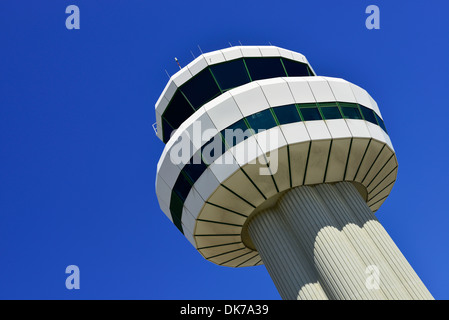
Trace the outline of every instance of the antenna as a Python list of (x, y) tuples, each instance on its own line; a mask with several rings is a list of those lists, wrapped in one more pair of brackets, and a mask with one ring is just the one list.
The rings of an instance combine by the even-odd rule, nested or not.
[(166, 74), (167, 74), (167, 75), (170, 80), (170, 76), (166, 69), (164, 69)]
[(267, 42), (271, 45), (269, 46), (272, 46), (271, 42)]
[(182, 69), (182, 67), (181, 67), (179, 62), (177, 58), (176, 57), (174, 58), (180, 69)]
[(241, 46), (243, 46), (241, 42), (239, 41), (241, 40), (238, 41)]
[(191, 53), (194, 59), (196, 58), (192, 51), (190, 50)]
[(228, 42), (230, 46), (231, 48), (232, 46), (233, 45), (229, 42)]
[(203, 53), (199, 45), (197, 45), (201, 53), (202, 55)]

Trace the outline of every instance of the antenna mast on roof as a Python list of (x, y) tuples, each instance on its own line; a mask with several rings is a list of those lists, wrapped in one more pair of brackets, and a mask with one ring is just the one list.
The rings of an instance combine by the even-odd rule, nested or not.
[(202, 55), (203, 53), (199, 45), (197, 45), (201, 53)]
[(176, 57), (174, 58), (180, 69), (182, 69), (179, 62), (177, 58)]

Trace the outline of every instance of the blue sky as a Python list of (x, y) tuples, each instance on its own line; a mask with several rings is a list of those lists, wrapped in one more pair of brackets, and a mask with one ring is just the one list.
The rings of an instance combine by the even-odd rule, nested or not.
[[(85, 1), (39, 1), (3, 0), (0, 4), (0, 299), (281, 299), (264, 267), (233, 269), (217, 266), (203, 259), (159, 209), (154, 189), (156, 165), (164, 145), (155, 135), (151, 126), (155, 121), (154, 106), (168, 79), (164, 69), (173, 75), (178, 69), (174, 57), (184, 66), (199, 54), (198, 44), (205, 53), (240, 43), (247, 45), (272, 44), (303, 53), (319, 75), (341, 77), (366, 89), (378, 103), (397, 154), (399, 165), (398, 179), (392, 192), (376, 215), (436, 299), (449, 299), (449, 220), (446, 200), (449, 194), (449, 137), (446, 119), (449, 81), (448, 2), (444, 1), (223, 1)], [(81, 29), (67, 31), (65, 8), (72, 3), (80, 7)], [(67, 290), (65, 268), (73, 264), (79, 266), (81, 275), (80, 290)], [(380, 7), (380, 30), (367, 30), (365, 9), (370, 3)]]

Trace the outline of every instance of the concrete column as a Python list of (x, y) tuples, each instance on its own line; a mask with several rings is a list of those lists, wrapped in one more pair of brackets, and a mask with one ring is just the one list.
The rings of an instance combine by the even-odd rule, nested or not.
[(249, 221), (248, 232), (264, 263), (283, 299), (432, 299), (431, 295), (383, 228), (353, 185), (347, 181), (334, 185), (302, 186), (289, 191), (278, 201), (277, 205), (258, 214)]
[[(362, 219), (358, 219), (358, 217), (354, 216), (347, 202), (343, 200), (342, 196), (334, 185), (322, 184), (315, 187), (328, 210), (332, 213), (335, 220), (336, 226), (347, 239), (358, 255), (365, 269), (369, 273), (364, 276), (369, 277), (370, 272), (379, 271), (379, 280), (382, 279), (382, 286), (379, 282), (379, 291), (383, 298), (390, 300), (395, 299), (399, 299), (404, 300), (412, 298), (404, 288), (389, 265), (368, 234), (363, 228)], [(357, 191), (350, 197), (361, 198)], [(349, 184), (349, 189), (355, 189), (354, 186)], [(370, 210), (372, 217), (375, 215)]]
[(328, 299), (322, 287), (318, 282), (318, 277), (312, 262), (305, 254), (302, 247), (297, 245), (292, 231), (285, 222), (281, 212), (277, 210), (268, 209), (258, 214), (250, 223), (248, 227), (248, 231), (252, 240), (258, 251), (271, 277), (281, 296), (285, 300), (326, 300)]
[[(389, 265), (396, 278), (407, 293), (412, 299), (426, 300), (434, 298), (398, 248), (387, 232), (380, 223), (351, 183), (336, 183), (336, 188), (340, 194), (342, 199), (346, 202), (348, 208), (353, 216), (358, 219), (360, 224), (371, 239), (374, 246), (372, 246), (373, 252), (376, 248), (383, 258), (385, 263)], [(385, 281), (383, 285), (389, 285)], [(384, 270), (380, 270), (381, 274)]]

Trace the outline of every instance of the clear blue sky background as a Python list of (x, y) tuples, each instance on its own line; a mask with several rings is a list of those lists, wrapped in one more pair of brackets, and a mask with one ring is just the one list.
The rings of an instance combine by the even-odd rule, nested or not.
[[(198, 44), (204, 52), (242, 43), (248, 45), (271, 44), (304, 53), (319, 75), (341, 77), (368, 90), (378, 103), (396, 150), (399, 163), (399, 176), (392, 193), (378, 212), (378, 217), (436, 299), (449, 299), (449, 237), (448, 186), (449, 136), (447, 123), (449, 94), (449, 3), (445, 1), (240, 1), (89, 1), (85, 0), (43, 1), (1, 0), (0, 5), (0, 299), (280, 299), (264, 267), (233, 269), (217, 266), (203, 259), (159, 209), (154, 189), (156, 165), (164, 145), (155, 135), (151, 126), (155, 121), (154, 106), (168, 79), (164, 69), (173, 75), (177, 70), (175, 55), (184, 66), (193, 59), (190, 51), (199, 56)], [(65, 267), (73, 263), (81, 269), (81, 290), (65, 289)], [(67, 30), (65, 8), (71, 4), (79, 5), (81, 13), (81, 30)], [(381, 30), (367, 30), (365, 8), (371, 4), (379, 5), (381, 16)]]

